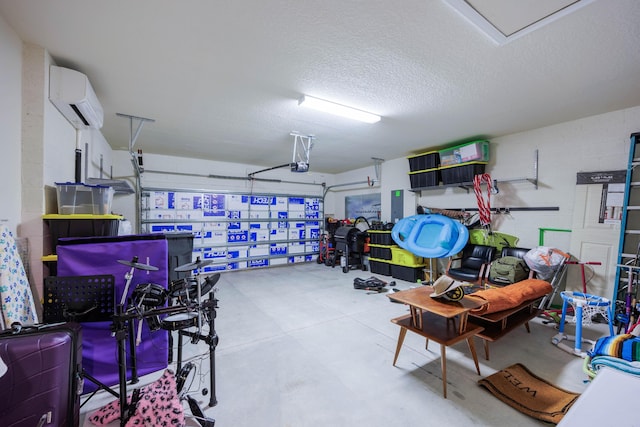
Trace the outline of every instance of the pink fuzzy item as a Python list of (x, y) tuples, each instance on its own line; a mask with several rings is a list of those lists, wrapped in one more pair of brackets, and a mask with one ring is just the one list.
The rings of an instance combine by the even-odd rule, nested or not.
[[(183, 408), (177, 393), (175, 377), (172, 371), (167, 369), (159, 379), (141, 389), (140, 399), (132, 415), (126, 423), (126, 427), (137, 426), (161, 426), (184, 427), (185, 423)], [(96, 411), (89, 417), (89, 421), (95, 425), (106, 425), (120, 418), (120, 403), (117, 399)], [(127, 396), (127, 401), (131, 402), (131, 396)]]

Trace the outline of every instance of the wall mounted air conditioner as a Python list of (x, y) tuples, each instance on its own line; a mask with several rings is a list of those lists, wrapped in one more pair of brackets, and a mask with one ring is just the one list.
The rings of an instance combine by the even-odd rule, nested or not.
[(103, 126), (104, 114), (103, 109), (86, 75), (74, 70), (53, 65), (50, 66), (49, 83), (49, 99), (70, 123), (77, 129), (83, 129), (89, 127), (99, 129)]

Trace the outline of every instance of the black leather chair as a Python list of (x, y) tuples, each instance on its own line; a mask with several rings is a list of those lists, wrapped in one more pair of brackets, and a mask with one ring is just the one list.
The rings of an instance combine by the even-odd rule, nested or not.
[[(496, 252), (497, 248), (493, 246), (481, 245), (468, 243), (463, 249), (460, 257), (451, 259), (445, 273), (448, 276), (456, 280), (467, 282), (478, 285), (482, 285), (487, 270), (489, 265), (493, 259)], [(459, 261), (459, 266), (453, 267), (454, 264), (458, 264)]]
[(529, 248), (513, 247), (504, 247), (501, 251), (500, 257), (509, 256), (514, 256), (520, 258), (524, 258), (524, 257), (528, 251), (529, 253), (530, 249)]

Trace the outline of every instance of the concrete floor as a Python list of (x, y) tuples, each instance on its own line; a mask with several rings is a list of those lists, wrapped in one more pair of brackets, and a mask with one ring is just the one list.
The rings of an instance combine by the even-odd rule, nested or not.
[[(550, 343), (557, 330), (535, 318), (531, 323), (531, 334), (521, 327), (491, 345), (491, 361), (485, 360), (481, 339), (475, 339), (482, 376), (477, 375), (468, 347), (464, 341), (447, 349), (448, 399), (443, 399), (439, 344), (432, 342), (425, 351), (423, 338), (408, 332), (396, 366), (391, 366), (399, 330), (389, 319), (408, 313), (405, 305), (390, 302), (385, 294), (371, 294), (353, 288), (353, 278), (375, 276), (386, 281), (395, 280), (397, 289), (408, 289), (416, 284), (357, 270), (343, 273), (341, 269), (308, 263), (274, 268), (224, 273), (217, 285), (219, 305), (215, 327), (221, 340), (215, 352), (217, 405), (209, 408), (210, 394), (203, 395), (203, 389), (211, 390), (206, 344), (185, 344), (183, 349), (198, 370), (187, 382), (191, 395), (201, 402), (207, 416), (214, 418), (217, 426), (250, 427), (300, 427), (311, 426), (386, 427), (399, 425), (490, 426), (530, 426), (549, 425), (522, 414), (501, 402), (477, 384), (478, 380), (514, 363), (521, 363), (539, 376), (569, 391), (582, 392), (587, 387), (586, 376), (582, 371), (582, 359), (559, 349)], [(91, 426), (85, 415), (113, 400), (111, 395), (101, 391), (82, 408), (81, 425)], [(584, 336), (593, 339), (606, 334), (606, 325), (595, 324), (585, 327)], [(142, 378), (137, 387), (156, 379), (160, 372)], [(569, 324), (564, 332), (571, 334), (575, 328)], [(194, 420), (188, 420), (188, 426), (199, 426)]]

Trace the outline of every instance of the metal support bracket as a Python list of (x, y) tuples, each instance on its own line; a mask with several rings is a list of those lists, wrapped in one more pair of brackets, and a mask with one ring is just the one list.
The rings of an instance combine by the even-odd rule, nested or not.
[[(138, 196), (136, 202), (136, 226), (139, 231), (141, 224), (141, 175), (143, 171), (141, 151), (139, 157), (133, 152), (133, 148), (145, 122), (155, 122), (155, 120), (121, 113), (116, 113), (117, 116), (127, 118), (129, 119), (129, 144), (128, 148), (132, 164), (135, 171), (136, 185), (135, 192)], [(134, 132), (134, 121), (137, 121), (137, 127)]]
[(532, 183), (537, 191), (538, 187), (538, 152), (537, 148), (534, 152), (533, 168), (534, 178), (518, 178), (503, 180), (494, 180), (494, 186), (497, 192), (499, 191), (497, 186), (498, 182), (504, 183), (527, 182)]
[[(120, 113), (115, 114), (120, 117), (124, 117), (129, 119), (130, 134), (129, 139), (129, 151), (131, 152), (133, 151), (133, 147), (145, 122), (155, 122), (155, 120), (153, 119), (146, 118)], [(134, 121), (138, 121), (137, 127), (134, 133), (133, 127)]]
[(314, 143), (315, 135), (303, 135), (295, 131), (289, 134), (294, 137), (293, 153), (292, 157), (291, 170), (293, 172), (307, 172), (309, 169), (309, 163), (310, 153)]

